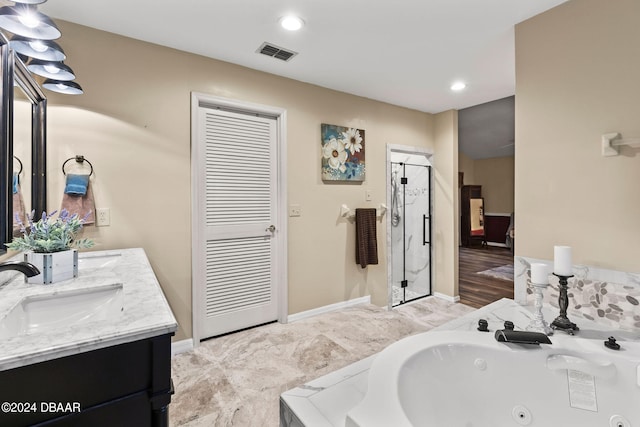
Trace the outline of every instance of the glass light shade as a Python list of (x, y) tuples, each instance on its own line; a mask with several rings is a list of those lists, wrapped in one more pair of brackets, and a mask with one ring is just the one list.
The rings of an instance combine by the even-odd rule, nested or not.
[(13, 1), (14, 3), (29, 4), (41, 4), (47, 1), (48, 0), (10, 0)]
[(20, 36), (13, 36), (10, 41), (10, 47), (15, 51), (22, 55), (33, 58), (49, 61), (63, 61), (66, 59), (66, 55), (62, 47), (54, 41), (50, 40), (38, 40)]
[(84, 93), (82, 87), (78, 83), (71, 81), (62, 81), (51, 79), (46, 79), (42, 85), (45, 89), (64, 94), (79, 95)]
[(43, 77), (63, 81), (69, 81), (75, 79), (75, 75), (72, 69), (65, 64), (59, 61), (45, 61), (37, 59), (32, 59), (27, 65), (27, 69), (33, 73)]
[(37, 11), (35, 7), (28, 4), (17, 4), (13, 6), (5, 6), (0, 9), (0, 27), (14, 34), (35, 39), (48, 40), (60, 39), (61, 33), (51, 18), (44, 14)]

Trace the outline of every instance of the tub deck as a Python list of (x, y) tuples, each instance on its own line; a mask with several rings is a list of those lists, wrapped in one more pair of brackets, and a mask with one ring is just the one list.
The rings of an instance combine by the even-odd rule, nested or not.
[[(344, 427), (347, 413), (363, 400), (367, 390), (369, 370), (376, 354), (353, 364), (283, 393), (280, 399), (280, 427), (301, 427), (305, 426), (324, 427), (335, 426)], [(531, 320), (533, 307), (522, 306), (509, 299), (502, 299), (432, 330), (467, 331), (476, 331), (478, 319), (482, 318), (488, 320), (490, 330), (502, 329), (505, 320), (513, 321), (516, 329), (524, 330)], [(610, 329), (603, 325), (580, 319), (581, 334), (589, 334), (590, 338), (597, 336), (604, 340), (610, 335)], [(616, 335), (628, 340), (640, 341), (640, 332), (635, 333), (623, 331), (616, 331)], [(552, 307), (544, 306), (544, 319), (553, 319), (558, 314)]]

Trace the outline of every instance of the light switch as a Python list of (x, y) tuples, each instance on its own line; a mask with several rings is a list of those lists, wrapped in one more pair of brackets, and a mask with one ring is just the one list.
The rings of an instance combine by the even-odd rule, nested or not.
[(289, 217), (300, 217), (301, 215), (301, 206), (296, 204), (292, 204), (290, 205), (289, 206)]
[(365, 201), (371, 201), (372, 199), (372, 190), (367, 189), (366, 191), (365, 189)]

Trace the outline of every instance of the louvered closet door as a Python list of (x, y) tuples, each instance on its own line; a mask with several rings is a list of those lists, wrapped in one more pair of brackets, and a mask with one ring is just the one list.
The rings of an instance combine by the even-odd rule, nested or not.
[(275, 250), (276, 187), (276, 120), (272, 119), (200, 107), (200, 141), (205, 145), (202, 158), (205, 181), (203, 188), (205, 233), (204, 264), (206, 268), (203, 308), (204, 318), (201, 323), (202, 339), (276, 320), (277, 313), (276, 285), (274, 280)]

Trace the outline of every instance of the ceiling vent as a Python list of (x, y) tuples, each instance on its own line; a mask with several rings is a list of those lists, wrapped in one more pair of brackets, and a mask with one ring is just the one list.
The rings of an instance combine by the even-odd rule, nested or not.
[(284, 61), (288, 61), (298, 53), (275, 45), (267, 42), (264, 42), (258, 49), (256, 52)]

